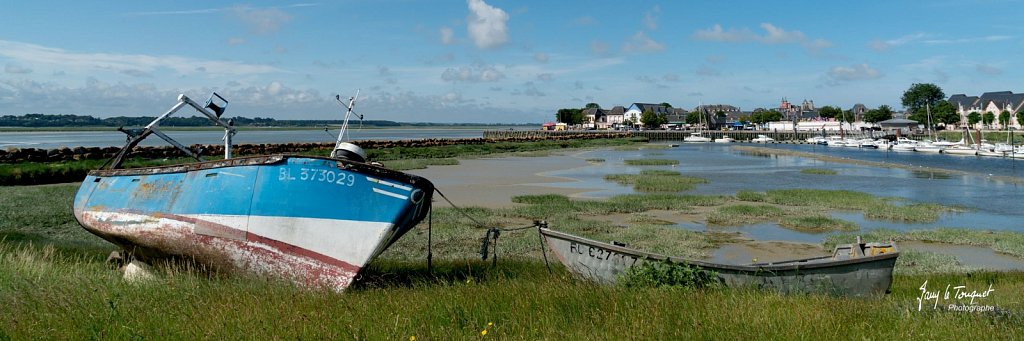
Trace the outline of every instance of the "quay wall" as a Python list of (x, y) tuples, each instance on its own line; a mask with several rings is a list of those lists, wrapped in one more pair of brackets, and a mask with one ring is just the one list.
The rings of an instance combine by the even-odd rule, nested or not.
[[(453, 145), (466, 145), (499, 142), (521, 142), (539, 140), (562, 140), (634, 137), (626, 132), (614, 132), (610, 134), (584, 134), (569, 132), (565, 134), (549, 135), (531, 135), (452, 139), (385, 140), (372, 140), (352, 141), (365, 149), (382, 149), (400, 147), (423, 147)], [(24, 148), (8, 148), (0, 151), (0, 164), (5, 163), (9, 164), (27, 162), (57, 162), (75, 160), (104, 160), (114, 157), (121, 147), (63, 147), (52, 149)], [(283, 143), (279, 144), (239, 144), (233, 146), (233, 154), (238, 156), (249, 155), (288, 154), (315, 151), (323, 151), (325, 155), (334, 147), (334, 143)], [(137, 146), (129, 156), (147, 158), (168, 158), (187, 157), (179, 150), (171, 146)], [(194, 151), (199, 150), (201, 155), (212, 158), (223, 155), (224, 145), (193, 145), (188, 148)]]

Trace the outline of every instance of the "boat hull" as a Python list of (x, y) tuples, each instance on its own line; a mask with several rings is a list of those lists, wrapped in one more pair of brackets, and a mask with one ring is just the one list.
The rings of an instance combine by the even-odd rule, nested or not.
[(682, 259), (647, 253), (621, 246), (604, 243), (547, 229), (539, 229), (549, 247), (569, 271), (583, 278), (603, 283), (614, 284), (633, 267), (648, 262), (669, 262), (688, 265), (713, 272), (720, 283), (728, 287), (749, 288), (772, 290), (783, 293), (821, 293), (842, 296), (864, 297), (884, 295), (889, 289), (892, 281), (892, 273), (898, 254), (894, 246), (877, 249), (884, 253), (856, 258), (836, 259), (832, 257), (823, 257), (774, 263), (743, 265), (729, 265)]
[(287, 278), (302, 284), (343, 290), (371, 260), (424, 218), (429, 209), (433, 185), (426, 179), (359, 163), (335, 159), (278, 155), (174, 166), (90, 172), (77, 193), (74, 203), (74, 216), (85, 229), (121, 247), (142, 261), (173, 259), (192, 262), (215, 271), (241, 271)]

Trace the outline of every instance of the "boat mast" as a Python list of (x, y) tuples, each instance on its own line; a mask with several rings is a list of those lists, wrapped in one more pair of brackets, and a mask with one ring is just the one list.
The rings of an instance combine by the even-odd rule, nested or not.
[(353, 113), (355, 103), (358, 98), (360, 89), (357, 92), (355, 96), (349, 98), (348, 104), (344, 103), (340, 98), (340, 95), (336, 95), (336, 100), (343, 106), (347, 109), (346, 113), (344, 117), (342, 126), (341, 130), (338, 135), (335, 147), (332, 151), (331, 157), (336, 157), (336, 152), (341, 146), (343, 142), (344, 136), (347, 131), (348, 126), (350, 118)]
[(930, 104), (926, 102), (926, 111), (928, 128), (929, 134), (933, 142), (937, 140), (936, 139), (934, 135), (934, 131), (932, 128), (932, 122), (930, 112)]
[(225, 122), (221, 118), (229, 102), (214, 91), (203, 106), (183, 94), (178, 95), (178, 102), (163, 114), (156, 118), (142, 129), (125, 129), (119, 126), (118, 130), (124, 133), (128, 136), (125, 144), (116, 156), (106, 162), (101, 168), (110, 165), (109, 169), (115, 169), (121, 166), (127, 156), (135, 146), (150, 135), (156, 135), (189, 156), (193, 157), (198, 161), (204, 161), (200, 152), (192, 150), (160, 131), (160, 123), (184, 107), (190, 106), (207, 117), (214, 125), (222, 127), (225, 131), (223, 137), (224, 143), (224, 158), (229, 160), (232, 156), (231, 148), (233, 144), (232, 138), (236, 131), (231, 120)]

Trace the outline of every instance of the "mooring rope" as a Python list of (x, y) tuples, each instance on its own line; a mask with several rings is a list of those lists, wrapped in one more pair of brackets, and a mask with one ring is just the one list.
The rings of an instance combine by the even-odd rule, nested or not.
[[(547, 225), (545, 221), (534, 221), (533, 225), (519, 227), (509, 228), (490, 227), (482, 223), (468, 213), (462, 208), (456, 205), (439, 190), (435, 187), (435, 191), (450, 205), (463, 216), (473, 222), (477, 228), (488, 229), (481, 241), (482, 242), (480, 252), (482, 260), (486, 261), (489, 253), (492, 255), (492, 266), (496, 266), (497, 258), (497, 242), (501, 232), (513, 232), (536, 228), (541, 228)], [(540, 246), (545, 262), (548, 267), (549, 272), (551, 271), (544, 248), (542, 235)], [(428, 224), (428, 268), (430, 261), (430, 248), (429, 221)]]
[(456, 205), (439, 190), (440, 189), (435, 188), (435, 191), (450, 205), (458, 212), (465, 217), (474, 223), (476, 227), (484, 229), (497, 229), (504, 232), (511, 232), (533, 228), (537, 224), (522, 227), (508, 228), (492, 227), (482, 223), (467, 213), (465, 209)]

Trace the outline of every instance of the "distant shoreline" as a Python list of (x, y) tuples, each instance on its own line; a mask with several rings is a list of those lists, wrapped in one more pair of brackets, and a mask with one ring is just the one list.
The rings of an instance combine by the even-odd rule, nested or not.
[[(518, 130), (527, 129), (539, 129), (540, 125), (463, 125), (455, 124), (451, 125), (407, 126), (359, 126), (358, 123), (353, 123), (349, 127), (353, 129), (374, 130), (392, 129), (399, 130), (433, 129), (438, 130), (499, 130), (513, 128)], [(116, 131), (118, 127), (95, 126), (91, 127), (0, 127), (0, 133), (11, 132), (63, 132), (67, 131), (82, 132), (101, 132)], [(235, 128), (240, 131), (260, 131), (269, 130), (288, 131), (321, 130), (328, 128), (334, 131), (341, 127), (332, 125), (327, 127), (322, 126), (316, 127), (292, 127), (288, 126), (276, 127), (241, 126)], [(165, 131), (221, 131), (223, 128), (213, 126), (205, 127), (165, 126), (159, 128)]]

